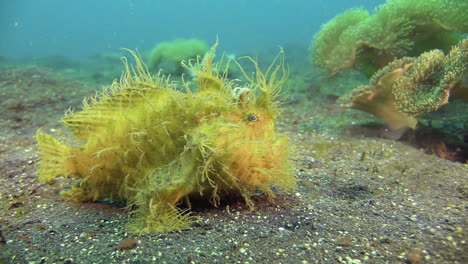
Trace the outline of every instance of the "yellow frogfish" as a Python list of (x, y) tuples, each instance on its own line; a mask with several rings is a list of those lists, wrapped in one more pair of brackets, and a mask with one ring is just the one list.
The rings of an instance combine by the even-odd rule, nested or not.
[(100, 94), (84, 100), (82, 110), (78, 112), (67, 111), (61, 122), (71, 129), (75, 142), (70, 145), (65, 144), (50, 135), (38, 131), (36, 135), (40, 154), (38, 173), (40, 181), (48, 182), (60, 176), (76, 177), (77, 181), (70, 189), (60, 192), (64, 199), (79, 202), (106, 199), (125, 201), (136, 219), (129, 224), (129, 231), (140, 233), (157, 233), (190, 227), (193, 218), (187, 211), (178, 207), (179, 203), (186, 201), (191, 197), (206, 197), (216, 206), (225, 195), (242, 195), (249, 206), (253, 206), (250, 197), (256, 191), (260, 190), (273, 197), (272, 186), (289, 192), (296, 186), (289, 159), (290, 150), (288, 138), (276, 132), (275, 123), (281, 109), (277, 96), (287, 76), (282, 50), (265, 72), (261, 71), (257, 61), (248, 57), (255, 71), (249, 75), (235, 59), (246, 79), (243, 86), (236, 86), (240, 81), (227, 79), (227, 74), (213, 63), (217, 42), (202, 60), (181, 62), (195, 76), (192, 82), (182, 81), (181, 87), (164, 76), (150, 74), (146, 66), (135, 52), (129, 50), (136, 62), (130, 67), (126, 58), (122, 58), (125, 68), (122, 76)]

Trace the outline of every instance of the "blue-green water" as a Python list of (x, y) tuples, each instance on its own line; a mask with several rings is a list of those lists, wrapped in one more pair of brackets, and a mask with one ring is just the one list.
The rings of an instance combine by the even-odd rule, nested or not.
[(314, 34), (319, 30), (321, 25), (340, 13), (352, 7), (364, 7), (371, 10), (376, 6), (386, 1), (380, 0), (313, 0), (241, 0), (237, 1), (189, 0), (164, 1), (160, 0), (106, 0), (99, 1), (91, 0), (73, 1), (51, 0), (0, 0), (0, 55), (11, 57), (31, 57), (57, 55), (79, 57), (92, 55), (96, 53), (107, 53), (114, 52), (122, 47), (143, 50), (151, 49), (160, 41), (171, 41), (178, 38), (198, 38), (213, 43), (218, 36), (224, 49), (237, 53), (254, 51), (296, 43), (308, 46)]

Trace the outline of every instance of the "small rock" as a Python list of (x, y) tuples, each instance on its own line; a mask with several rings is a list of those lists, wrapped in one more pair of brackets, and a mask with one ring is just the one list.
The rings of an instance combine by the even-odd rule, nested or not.
[(117, 247), (117, 249), (122, 250), (128, 250), (133, 249), (138, 245), (138, 241), (130, 237), (127, 237), (121, 242), (120, 243)]

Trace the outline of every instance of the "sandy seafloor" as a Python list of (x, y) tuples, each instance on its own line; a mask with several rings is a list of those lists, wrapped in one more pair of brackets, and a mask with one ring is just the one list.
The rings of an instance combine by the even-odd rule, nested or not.
[(278, 123), (278, 130), (290, 136), (295, 147), (292, 159), (295, 166), (294, 173), (298, 180), (296, 192), (290, 193), (277, 192), (277, 197), (270, 202), (263, 193), (254, 197), (255, 209), (250, 211), (242, 199), (234, 198), (224, 201), (218, 208), (202, 203), (193, 205), (192, 212), (199, 220), (190, 229), (156, 235), (135, 235), (126, 233), (124, 226), (130, 219), (126, 210), (114, 203), (74, 203), (61, 199), (58, 192), (70, 184), (71, 179), (60, 179), (48, 184), (37, 182), (36, 163), (38, 156), (33, 136), (38, 127), (55, 135), (67, 134), (57, 120), (69, 106), (79, 106), (83, 97), (101, 88), (96, 83), (76, 81), (50, 70), (32, 67), (2, 67), (0, 71), (1, 112), (0, 121), (0, 231), (0, 263), (356, 263), (468, 263), (467, 233), (468, 179), (468, 165), (443, 159), (413, 143), (415, 136), (410, 134), (407, 140), (390, 139), (384, 126), (368, 115), (353, 111), (344, 112), (331, 98), (312, 93), (303, 100), (293, 101), (285, 105), (285, 111)]

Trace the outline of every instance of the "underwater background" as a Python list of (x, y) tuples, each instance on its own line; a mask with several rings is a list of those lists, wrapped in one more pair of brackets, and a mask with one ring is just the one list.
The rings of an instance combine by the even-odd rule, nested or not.
[(386, 1), (366, 0), (347, 1), (331, 0), (303, 1), (299, 0), (285, 1), (276, 0), (272, 1), (253, 0), (233, 1), (199, 1), (181, 0), (175, 1), (127, 0), (117, 0), (66, 2), (58, 0), (32, 1), (1, 1), (0, 18), (2, 40), (0, 44), (1, 55), (17, 58), (57, 55), (78, 58), (82, 58), (98, 53), (109, 53), (118, 51), (122, 47), (143, 50), (151, 49), (159, 42), (173, 40), (179, 38), (200, 38), (212, 44), (217, 36), (223, 44), (222, 48), (238, 54), (282, 46), (288, 43), (299, 43), (309, 46), (312, 35), (317, 32), (322, 24), (343, 11), (352, 7), (364, 7), (370, 9)]
[[(468, 263), (468, 35), (468, 0), (451, 0), (219, 0), (100, 0), (65, 1), (57, 0), (0, 0), (0, 263), (406, 263)], [(273, 146), (269, 159), (258, 166), (257, 171), (277, 170), (280, 180), (259, 186), (242, 186), (221, 198), (201, 193), (211, 185), (199, 186), (200, 197), (166, 196), (172, 206), (166, 219), (155, 213), (143, 231), (146, 199), (157, 204), (145, 191), (137, 190), (141, 202), (116, 196), (113, 187), (94, 188), (108, 196), (81, 200), (76, 175), (52, 174), (58, 153), (64, 160), (71, 156), (69, 150), (87, 146), (81, 135), (97, 135), (89, 128), (113, 120), (96, 116), (103, 106), (117, 113), (146, 108), (139, 100), (126, 102), (130, 108), (113, 108), (113, 97), (122, 101), (132, 89), (170, 90), (169, 95), (151, 95), (161, 106), (158, 114), (169, 123), (205, 107), (229, 114), (231, 105), (199, 97), (189, 106), (185, 96), (202, 94), (203, 85), (196, 82), (208, 73), (208, 84), (221, 85), (234, 106), (261, 105), (275, 123), (268, 127), (267, 146)], [(233, 151), (240, 160), (252, 153), (263, 141), (259, 138)], [(262, 81), (253, 77), (271, 76), (267, 103), (261, 99)], [(91, 145), (90, 157), (101, 156), (103, 164), (117, 164), (104, 148), (94, 153)], [(209, 122), (207, 128), (195, 136), (201, 138), (216, 135)], [(242, 122), (258, 122), (256, 112), (249, 112)], [(147, 112), (133, 113), (135, 121), (145, 120)], [(154, 141), (165, 136), (162, 130), (155, 130)], [(93, 141), (97, 145), (119, 133)], [(126, 70), (127, 61), (137, 72)], [(174, 214), (182, 223), (170, 222)], [(182, 131), (185, 137), (197, 129)], [(137, 151), (141, 142), (131, 141)], [(241, 139), (253, 134), (239, 133)], [(217, 44), (216, 53), (209, 48)], [(145, 67), (135, 66), (141, 60)]]

